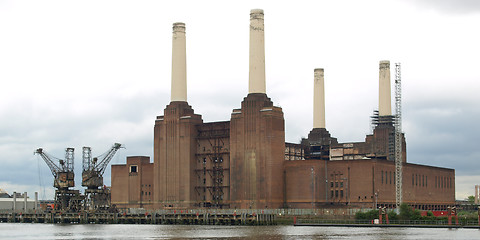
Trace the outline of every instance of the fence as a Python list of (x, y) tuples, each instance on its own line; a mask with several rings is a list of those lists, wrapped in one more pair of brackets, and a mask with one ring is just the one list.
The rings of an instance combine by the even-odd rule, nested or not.
[[(340, 219), (336, 220), (326, 219), (297, 219), (297, 225), (308, 224), (329, 225), (327, 224), (344, 225), (371, 225), (375, 223), (371, 220), (346, 220)], [(390, 220), (388, 225), (392, 225), (413, 226), (423, 225), (428, 226), (444, 226), (448, 225), (448, 220)], [(459, 226), (479, 226), (478, 221), (459, 221)], [(383, 223), (381, 224), (374, 224), (376, 225), (386, 225), (388, 224)], [(456, 225), (453, 222), (452, 225)]]

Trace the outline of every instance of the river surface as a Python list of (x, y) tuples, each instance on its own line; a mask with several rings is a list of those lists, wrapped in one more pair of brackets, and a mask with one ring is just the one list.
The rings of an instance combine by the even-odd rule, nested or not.
[(125, 225), (119, 224), (115, 225), (73, 224), (45, 224), (39, 223), (35, 224), (19, 223), (0, 223), (0, 239), (92, 239), (206, 239), (259, 239), (263, 240), (276, 239), (476, 239), (480, 239), (480, 229), (439, 229), (417, 228), (380, 228), (370, 227), (366, 228), (330, 227), (305, 227), (283, 226), (215, 226), (193, 225)]

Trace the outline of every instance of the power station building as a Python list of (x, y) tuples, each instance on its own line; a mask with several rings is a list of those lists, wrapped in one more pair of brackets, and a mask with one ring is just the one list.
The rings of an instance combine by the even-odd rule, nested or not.
[[(313, 129), (301, 143), (286, 143), (283, 110), (273, 104), (266, 92), (264, 36), (264, 10), (254, 9), (250, 14), (249, 93), (243, 100), (239, 109), (233, 109), (229, 121), (204, 123), (201, 115), (197, 114), (187, 101), (185, 24), (175, 22), (173, 26), (172, 75), (171, 101), (166, 107), (162, 116), (156, 116), (154, 128), (154, 155), (152, 164), (149, 157), (139, 156), (127, 157), (126, 164), (112, 165), (112, 203), (119, 208), (135, 208), (140, 207), (152, 209), (173, 208), (181, 209), (202, 207), (247, 209), (274, 208), (357, 207), (373, 207), (378, 206), (395, 207), (395, 172), (394, 151), (395, 127), (391, 107), (390, 61), (381, 61), (379, 69), (379, 110), (372, 116), (374, 127), (373, 134), (367, 135), (364, 142), (339, 143), (325, 128), (324, 69), (314, 69), (314, 116)], [(406, 158), (406, 142), (402, 133), (403, 171), (403, 201), (419, 209), (443, 209), (455, 204), (455, 171), (451, 169), (407, 163)]]

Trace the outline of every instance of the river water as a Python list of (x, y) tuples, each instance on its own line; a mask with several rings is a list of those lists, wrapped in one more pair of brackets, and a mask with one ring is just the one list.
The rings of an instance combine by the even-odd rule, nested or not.
[(439, 229), (417, 228), (378, 228), (370, 227), (366, 228), (330, 227), (305, 227), (283, 226), (215, 226), (193, 225), (119, 225), (69, 224), (46, 224), (0, 223), (0, 239), (95, 239), (259, 239), (263, 240), (276, 239), (476, 239), (480, 239), (480, 229)]

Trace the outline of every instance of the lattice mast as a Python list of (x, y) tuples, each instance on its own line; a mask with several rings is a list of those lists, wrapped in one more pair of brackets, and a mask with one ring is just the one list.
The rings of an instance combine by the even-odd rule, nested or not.
[(396, 112), (395, 121), (395, 167), (396, 181), (395, 185), (396, 189), (396, 206), (398, 212), (402, 201), (402, 183), (403, 177), (402, 162), (402, 128), (401, 93), (401, 67), (400, 63), (396, 63), (395, 66), (395, 114)]

